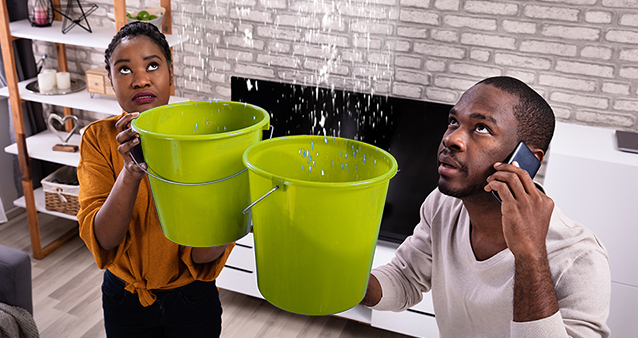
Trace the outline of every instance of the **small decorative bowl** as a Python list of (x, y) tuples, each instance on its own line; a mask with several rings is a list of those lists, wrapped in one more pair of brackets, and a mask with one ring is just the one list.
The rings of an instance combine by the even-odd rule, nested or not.
[[(161, 26), (166, 9), (162, 7), (150, 7), (143, 10), (147, 11), (150, 15), (154, 15), (157, 17), (152, 20), (140, 20), (132, 19), (127, 17), (127, 23), (130, 23), (136, 21), (148, 22), (154, 25), (162, 32)], [(115, 17), (114, 13), (107, 13), (107, 16), (111, 22), (114, 28), (115, 26)], [(140, 11), (134, 12), (129, 12), (132, 17), (137, 17)]]

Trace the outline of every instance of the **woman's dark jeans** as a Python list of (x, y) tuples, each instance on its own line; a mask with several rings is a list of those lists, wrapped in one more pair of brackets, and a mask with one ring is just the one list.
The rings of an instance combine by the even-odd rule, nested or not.
[(195, 281), (187, 285), (169, 290), (152, 290), (157, 297), (156, 301), (148, 307), (143, 307), (140, 303), (137, 295), (125, 290), (125, 283), (106, 269), (102, 286), (104, 318), (106, 333), (108, 338), (133, 337), (137, 338), (186, 337), (219, 337), (221, 330), (221, 320), (222, 310), (218, 292), (214, 281), (210, 282)]

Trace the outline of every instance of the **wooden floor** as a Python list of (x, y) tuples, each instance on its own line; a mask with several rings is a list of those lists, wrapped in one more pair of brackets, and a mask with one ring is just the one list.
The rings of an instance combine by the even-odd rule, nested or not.
[[(100, 287), (103, 273), (94, 264), (93, 258), (80, 238), (76, 237), (40, 261), (32, 259), (32, 277), (34, 317), (42, 338), (72, 338), (76, 337), (89, 338), (105, 337), (102, 315)], [(332, 316), (307, 316), (292, 314), (276, 308), (264, 300), (221, 289), (220, 296), (223, 308), (222, 329), (222, 338), (250, 338), (327, 337), (408, 338), (406, 336), (368, 326), (364, 324)], [(32, 255), (26, 214), (20, 210), (8, 222), (0, 225), (0, 244), (19, 249)], [(78, 226), (75, 222), (43, 214), (39, 214), (42, 242), (46, 243), (73, 227)]]

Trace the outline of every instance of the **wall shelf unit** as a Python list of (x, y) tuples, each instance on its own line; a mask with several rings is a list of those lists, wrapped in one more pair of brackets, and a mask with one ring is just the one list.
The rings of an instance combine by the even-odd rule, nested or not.
[[(34, 194), (36, 203), (36, 210), (39, 212), (75, 221), (78, 219), (75, 216), (59, 212), (48, 210), (46, 209), (45, 200), (45, 193), (41, 187), (34, 190)], [(14, 205), (19, 207), (26, 208), (26, 202), (24, 197), (21, 197), (14, 201)]]
[[(65, 106), (73, 109), (88, 110), (107, 114), (116, 115), (121, 113), (121, 109), (115, 97), (97, 94), (96, 93), (92, 99), (86, 89), (73, 93), (62, 95), (44, 95), (33, 93), (26, 89), (27, 84), (37, 79), (29, 79), (18, 83), (20, 98), (25, 101), (30, 101), (59, 106)], [(0, 88), (0, 96), (10, 97), (9, 91), (8, 87)]]
[[(80, 28), (74, 28), (66, 34), (61, 33), (62, 22), (56, 20), (51, 27), (46, 28), (32, 27), (28, 20), (21, 20), (10, 23), (11, 36), (15, 38), (21, 38), (78, 46), (106, 49), (116, 31), (112, 26), (104, 27), (92, 27), (92, 34)], [(177, 45), (185, 40), (176, 35), (167, 34), (166, 37), (170, 46)]]
[[(68, 71), (66, 51), (66, 45), (106, 49), (117, 30), (110, 26), (92, 28), (92, 33), (76, 28), (62, 34), (62, 21), (56, 21), (49, 27), (42, 28), (32, 27), (28, 20), (9, 22), (6, 0), (2, 0), (0, 7), (0, 43), (4, 62), (7, 87), (0, 89), (0, 96), (10, 97), (11, 110), (16, 143), (4, 148), (7, 153), (17, 154), (19, 161), (24, 195), (13, 203), (26, 209), (34, 259), (41, 259), (78, 234), (78, 229), (74, 228), (43, 247), (40, 237), (40, 231), (37, 214), (41, 212), (75, 220), (74, 216), (46, 210), (44, 202), (44, 191), (33, 187), (30, 163), (31, 158), (77, 167), (80, 157), (79, 153), (63, 153), (52, 151), (52, 146), (60, 142), (56, 135), (48, 130), (32, 136), (26, 137), (21, 102), (30, 101), (63, 107), (65, 116), (72, 115), (72, 109), (86, 110), (118, 116), (122, 112), (115, 98), (96, 94), (92, 99), (86, 90), (66, 95), (40, 95), (26, 91), (26, 85), (35, 79), (18, 81), (13, 46), (13, 41), (17, 39), (29, 39), (56, 43), (58, 71)], [(182, 37), (171, 35), (172, 20), (171, 22), (170, 0), (161, 0), (160, 6), (166, 8), (162, 29), (171, 47), (185, 41)], [(126, 22), (126, 0), (114, 0), (114, 7), (116, 26), (121, 28)], [(80, 135), (73, 135), (69, 143), (80, 145)], [(70, 124), (66, 124), (66, 131), (70, 131)], [(53, 0), (53, 3), (59, 5), (59, 0)]]
[[(48, 130), (26, 138), (27, 151), (30, 157), (31, 158), (70, 166), (77, 167), (80, 159), (80, 155), (79, 152), (72, 153), (66, 152), (53, 151), (51, 146), (61, 142), (55, 134)], [(4, 148), (5, 152), (17, 155), (21, 155), (19, 153), (17, 144), (12, 144)], [(68, 143), (72, 145), (80, 145), (81, 137), (77, 134), (73, 134)], [(68, 136), (68, 133), (64, 132), (59, 133), (64, 137)]]

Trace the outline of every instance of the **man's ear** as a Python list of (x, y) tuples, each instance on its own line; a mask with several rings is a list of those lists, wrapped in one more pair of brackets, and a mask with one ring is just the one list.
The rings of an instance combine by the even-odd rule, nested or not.
[(545, 155), (545, 153), (542, 149), (533, 147), (535, 148), (533, 148), (530, 149), (532, 152), (541, 163), (542, 163)]

